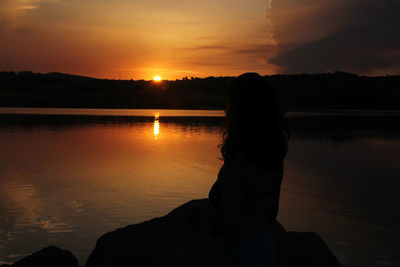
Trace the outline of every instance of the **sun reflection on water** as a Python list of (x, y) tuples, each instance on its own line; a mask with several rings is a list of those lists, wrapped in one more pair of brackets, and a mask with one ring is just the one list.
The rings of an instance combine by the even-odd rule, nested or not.
[(155, 139), (157, 139), (157, 138), (159, 134), (159, 114), (155, 114), (154, 121), (154, 127), (153, 131)]

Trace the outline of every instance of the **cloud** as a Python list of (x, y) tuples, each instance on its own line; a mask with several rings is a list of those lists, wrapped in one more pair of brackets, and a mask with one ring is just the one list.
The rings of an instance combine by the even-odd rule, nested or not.
[(279, 67), (281, 73), (312, 73), (339, 70), (368, 74), (400, 73), (400, 36), (397, 32), (400, 25), (398, 17), (400, 10), (400, 0), (362, 0), (336, 1), (334, 5), (328, 0), (308, 1), (308, 6), (305, 0), (300, 0), (293, 6), (289, 6), (290, 0), (274, 0), (269, 16), (274, 25), (274, 35), (279, 48), (278, 53), (267, 60)]
[(1, 1), (0, 2), (0, 10), (5, 11), (5, 13), (14, 10), (30, 10), (38, 8), (42, 3), (55, 3), (60, 1), (58, 0), (8, 0), (3, 0)]
[[(59, 2), (59, 0), (0, 0), (0, 34), (5, 34), (6, 32), (13, 31), (17, 28), (22, 27), (29, 23), (26, 20), (27, 15), (31, 14), (39, 9), (45, 5), (50, 5)], [(5, 37), (0, 35), (0, 37)]]
[(263, 44), (257, 43), (245, 44), (239, 43), (234, 45), (216, 44), (205, 45), (193, 46), (179, 49), (183, 49), (191, 51), (202, 51), (207, 50), (205, 51), (214, 50), (231, 54), (255, 54), (262, 55), (266, 56), (269, 52), (267, 51), (276, 49), (276, 47), (272, 44)]
[[(67, 0), (56, 3), (50, 0), (0, 0), (0, 41), (0, 69), (11, 70), (22, 70), (27, 69), (38, 72), (59, 71), (99, 77), (117, 77), (120, 71), (131, 70), (132, 76), (147, 79), (154, 75), (151, 70), (156, 69), (187, 70), (207, 76), (212, 75), (235, 75), (252, 70), (266, 75), (276, 72), (276, 66), (265, 61), (276, 54), (276, 42), (272, 38), (263, 15), (264, 8), (269, 7), (269, 0), (257, 1), (244, 1), (240, 0), (224, 1), (207, 0), (199, 6), (196, 0), (179, 0), (175, 1), (163, 0), (152, 1), (142, 0), (129, 1), (123, 0), (114, 1), (100, 0)], [(180, 77), (171, 71), (169, 79)], [(2, 17), (2, 12), (8, 15)]]
[[(266, 44), (264, 39), (264, 44), (258, 40), (247, 42), (242, 40), (228, 43), (223, 41), (209, 44), (193, 45), (177, 49), (180, 51), (186, 51), (179, 60), (181, 64), (195, 68), (200, 66), (208, 68), (210, 75), (236, 75), (246, 71), (250, 71), (259, 72), (265, 74), (267, 70), (270, 73), (274, 73), (276, 67), (265, 60), (276, 51), (276, 46), (273, 44)], [(218, 73), (223, 69), (225, 73)]]

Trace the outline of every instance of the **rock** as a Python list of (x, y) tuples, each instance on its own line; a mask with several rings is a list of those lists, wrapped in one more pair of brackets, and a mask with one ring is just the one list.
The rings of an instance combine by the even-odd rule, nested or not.
[[(220, 246), (229, 245), (229, 239), (214, 239), (210, 237), (210, 227), (207, 217), (213, 210), (208, 199), (190, 201), (175, 209), (165, 216), (115, 230), (104, 235), (98, 240), (95, 248), (90, 255), (86, 263), (85, 267), (111, 267), (162, 266), (207, 266), (209, 246)], [(340, 265), (323, 240), (316, 233), (287, 232), (278, 222), (272, 233), (275, 243), (278, 267), (300, 267), (304, 266), (311, 267), (318, 266), (335, 267)]]
[(208, 229), (206, 224), (193, 225), (190, 221), (191, 219), (189, 215), (193, 213), (193, 209), (207, 203), (203, 200), (193, 200), (175, 209), (165, 216), (138, 224), (128, 226), (106, 234), (98, 240), (95, 248), (89, 257), (85, 266), (90, 267), (115, 266), (170, 266), (203, 266), (207, 266), (207, 233)]
[(11, 267), (79, 267), (78, 261), (71, 252), (61, 249), (55, 246), (50, 246), (41, 250), (14, 263)]
[(277, 249), (277, 265), (287, 267), (291, 266), (302, 267), (334, 267), (341, 266), (340, 263), (320, 236), (312, 232), (288, 232), (282, 237), (281, 244)]

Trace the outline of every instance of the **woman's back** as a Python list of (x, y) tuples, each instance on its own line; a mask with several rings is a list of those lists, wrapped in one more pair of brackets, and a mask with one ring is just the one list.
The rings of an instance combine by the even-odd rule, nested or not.
[(267, 230), (271, 229), (273, 223), (275, 222), (278, 210), (280, 189), (283, 173), (283, 168), (279, 168), (273, 171), (268, 171), (261, 167), (255, 166), (249, 163), (240, 155), (236, 155), (225, 162), (221, 169), (216, 182), (210, 191), (209, 198), (214, 207), (221, 212), (231, 226), (237, 234), (244, 235), (254, 232)]
[(239, 249), (230, 251), (227, 257), (221, 256), (211, 257), (211, 261), (217, 266), (232, 266), (227, 260), (240, 256), (242, 263), (237, 266), (274, 266), (274, 256), (271, 233), (272, 227), (275, 222), (278, 210), (280, 189), (283, 173), (283, 161), (287, 151), (287, 132), (284, 126), (284, 120), (279, 98), (269, 82), (263, 77), (255, 73), (246, 73), (234, 79), (229, 87), (229, 104), (226, 111), (226, 125), (221, 146), (221, 153), (225, 161), (217, 180), (210, 192), (209, 198), (218, 211), (216, 214), (213, 226), (213, 234), (221, 235), (236, 240)]

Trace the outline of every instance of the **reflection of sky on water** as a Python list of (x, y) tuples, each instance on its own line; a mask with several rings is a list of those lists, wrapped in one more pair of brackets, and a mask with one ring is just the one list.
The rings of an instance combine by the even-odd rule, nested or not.
[[(51, 244), (70, 250), (77, 255), (82, 265), (100, 235), (115, 228), (163, 215), (178, 205), (191, 199), (206, 197), (210, 186), (216, 178), (221, 163), (217, 146), (220, 142), (222, 121), (180, 120), (161, 118), (137, 119), (82, 121), (69, 119), (55, 127), (53, 121), (20, 125), (16, 123), (4, 124), (0, 127), (0, 213), (6, 215), (0, 217), (0, 261), (9, 262)], [(314, 120), (310, 125), (302, 122), (303, 128), (294, 128), (290, 145), (290, 152), (285, 165), (285, 175), (282, 188), (279, 219), (288, 229), (300, 231), (314, 231), (322, 235), (335, 252), (358, 263), (375, 264), (379, 259), (378, 255), (386, 255), (388, 261), (395, 261), (399, 245), (400, 235), (395, 226), (400, 223), (398, 215), (393, 210), (398, 207), (400, 198), (397, 194), (400, 160), (396, 155), (400, 149), (400, 138), (397, 132), (364, 130), (338, 133), (334, 131), (316, 127)], [(306, 134), (308, 126), (311, 134)]]
[(218, 158), (219, 126), (208, 126), (191, 124), (181, 125), (167, 122), (162, 125), (162, 131), (155, 141), (154, 130), (154, 122), (138, 122), (138, 123), (106, 125), (101, 124), (90, 124), (58, 129), (44, 125), (21, 131), (17, 128), (0, 130), (0, 145), (3, 149), (0, 155), (0, 213), (5, 215), (0, 218), (0, 246), (4, 247), (0, 252), (0, 261), (11, 262), (15, 260), (11, 255), (27, 255), (47, 245), (54, 244), (74, 252), (82, 263), (93, 247), (96, 240), (102, 234), (115, 228), (163, 215), (176, 206), (193, 198), (203, 198), (214, 179), (220, 162)]
[(57, 235), (71, 233), (75, 227), (72, 217), (76, 217), (83, 211), (82, 204), (77, 201), (58, 199), (59, 188), (55, 194), (44, 194), (42, 189), (45, 185), (39, 183), (32, 182), (28, 181), (37, 177), (21, 177), (18, 173), (14, 172), (12, 178), (7, 181), (3, 181), (0, 190), (1, 197), (0, 200), (0, 208), (2, 215), (0, 218), (0, 225), (2, 229), (0, 233), (0, 237), (2, 248), (0, 253), (1, 259), (4, 257), (9, 260), (13, 258), (32, 253), (27, 248), (33, 244), (37, 244), (44, 245), (49, 243), (45, 240), (45, 236)]
[(1, 191), (9, 200), (14, 206), (15, 211), (18, 211), (18, 217), (14, 217), (13, 226), (15, 232), (24, 231), (23, 229), (27, 226), (31, 226), (39, 228), (49, 233), (71, 232), (72, 226), (65, 222), (61, 221), (60, 216), (56, 210), (48, 210), (48, 203), (44, 203), (37, 191), (35, 185), (26, 183), (21, 184), (16, 181), (12, 183), (7, 183)]
[(399, 139), (390, 140), (383, 137), (368, 137), (364, 136), (351, 142), (333, 142), (329, 139), (325, 141), (307, 140), (294, 138), (290, 144), (290, 152), (286, 162), (285, 175), (282, 188), (279, 219), (287, 227), (293, 230), (314, 231), (321, 234), (325, 239), (329, 241), (332, 248), (338, 255), (349, 255), (354, 262), (368, 265), (375, 264), (379, 261), (378, 255), (385, 255), (387, 262), (398, 264), (400, 259), (398, 253), (400, 249), (400, 232), (398, 228), (400, 224), (400, 215), (395, 211), (400, 205), (400, 198), (398, 194), (400, 171), (400, 160), (397, 156), (400, 149)]

